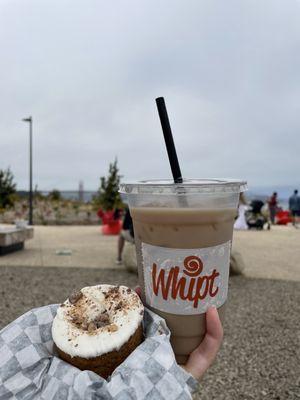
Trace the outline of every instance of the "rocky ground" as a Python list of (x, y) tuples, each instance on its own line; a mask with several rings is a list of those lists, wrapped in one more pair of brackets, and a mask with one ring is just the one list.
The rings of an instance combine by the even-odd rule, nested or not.
[[(233, 277), (230, 281), (230, 294), (225, 325), (225, 337), (223, 345), (216, 362), (201, 382), (199, 392), (194, 398), (205, 400), (266, 399), (300, 399), (300, 283), (280, 280), (253, 279), (241, 277)], [(63, 301), (72, 289), (101, 282), (126, 284), (134, 288), (137, 280), (136, 276), (121, 270), (88, 268), (52, 268), (0, 266), (0, 291), (1, 295), (0, 310), (0, 329), (30, 308)]]

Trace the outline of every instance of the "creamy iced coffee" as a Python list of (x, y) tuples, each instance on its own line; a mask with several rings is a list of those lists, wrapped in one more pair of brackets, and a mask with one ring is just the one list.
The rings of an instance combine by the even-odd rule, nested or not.
[(205, 333), (205, 313), (209, 306), (216, 306), (222, 318), (227, 297), (230, 253), (234, 219), (237, 213), (237, 206), (241, 182), (207, 181), (188, 181), (178, 185), (167, 182), (158, 183), (154, 182), (130, 184), (121, 186), (121, 192), (128, 194), (128, 199), (134, 226), (140, 284), (144, 303), (165, 319), (171, 331), (171, 341), (178, 363), (185, 363), (189, 354), (200, 344)]

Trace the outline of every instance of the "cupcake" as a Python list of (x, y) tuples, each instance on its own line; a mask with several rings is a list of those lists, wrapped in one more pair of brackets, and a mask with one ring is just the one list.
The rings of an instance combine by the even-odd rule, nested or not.
[(52, 329), (52, 335), (59, 357), (65, 361), (82, 370), (91, 370), (106, 379), (114, 371), (143, 340), (142, 323), (144, 308), (137, 294), (128, 287), (107, 285), (103, 284), (84, 288), (74, 293), (58, 308), (56, 317), (54, 319)]

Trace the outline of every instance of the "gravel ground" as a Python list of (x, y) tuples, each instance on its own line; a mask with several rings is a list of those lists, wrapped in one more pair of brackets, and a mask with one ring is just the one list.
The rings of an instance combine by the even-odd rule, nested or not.
[[(194, 398), (203, 400), (268, 399), (300, 399), (300, 282), (250, 279), (239, 277), (232, 277), (230, 283), (230, 290), (225, 327), (225, 339), (217, 360), (201, 382), (199, 393)], [(63, 301), (72, 289), (101, 282), (136, 285), (136, 277), (124, 271), (70, 268), (62, 268), (14, 267), (0, 267), (0, 289), (2, 301), (0, 305), (0, 329), (21, 314), (34, 307)]]

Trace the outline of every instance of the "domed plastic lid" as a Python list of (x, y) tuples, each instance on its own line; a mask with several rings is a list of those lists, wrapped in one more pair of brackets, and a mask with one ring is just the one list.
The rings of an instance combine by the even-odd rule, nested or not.
[(171, 180), (154, 180), (130, 182), (121, 184), (119, 190), (120, 193), (129, 195), (134, 194), (173, 195), (203, 194), (224, 193), (239, 193), (247, 190), (247, 182), (245, 181), (233, 179), (186, 179), (181, 183), (175, 183)]

